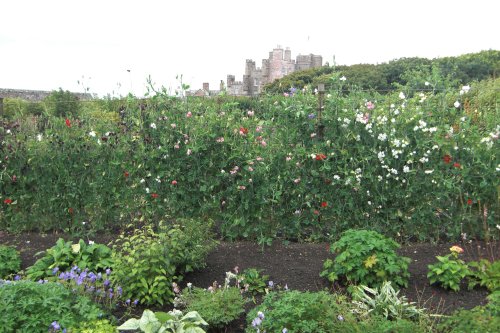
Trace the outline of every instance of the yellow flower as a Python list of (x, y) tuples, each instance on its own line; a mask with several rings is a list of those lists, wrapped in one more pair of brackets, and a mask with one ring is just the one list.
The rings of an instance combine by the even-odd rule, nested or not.
[(450, 249), (451, 252), (459, 254), (459, 253), (463, 253), (464, 251), (461, 247), (454, 245), (456, 246), (452, 246)]

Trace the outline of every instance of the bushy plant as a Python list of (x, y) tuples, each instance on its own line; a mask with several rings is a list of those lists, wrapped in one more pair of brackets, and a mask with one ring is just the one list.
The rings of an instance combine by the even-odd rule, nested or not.
[(246, 268), (242, 273), (238, 275), (238, 278), (243, 285), (244, 290), (252, 295), (262, 294), (266, 292), (267, 282), (269, 279), (269, 275), (261, 275), (262, 271), (261, 269), (253, 268)]
[(0, 245), (0, 279), (6, 279), (9, 275), (17, 273), (21, 267), (21, 259), (18, 251), (14, 247), (10, 246)]
[(415, 304), (415, 302), (409, 302), (405, 296), (399, 296), (399, 291), (397, 291), (391, 286), (391, 282), (387, 281), (379, 288), (374, 289), (364, 286), (356, 287), (353, 293), (353, 300), (352, 302), (354, 306), (353, 312), (363, 317), (374, 316), (381, 316), (389, 320), (407, 319), (416, 321), (426, 316), (425, 309), (418, 308)]
[(42, 258), (38, 259), (35, 264), (29, 267), (26, 272), (29, 279), (34, 280), (49, 278), (53, 278), (53, 270), (62, 272), (69, 271), (73, 266), (77, 266), (81, 269), (88, 269), (95, 272), (103, 272), (104, 270), (113, 266), (113, 261), (111, 257), (111, 249), (107, 246), (103, 244), (98, 244), (94, 243), (90, 244), (85, 243), (85, 241), (81, 239), (76, 243), (59, 238), (55, 246), (43, 252), (36, 253), (38, 255), (46, 253)]
[(66, 328), (77, 326), (80, 322), (96, 320), (104, 314), (101, 309), (87, 298), (80, 296), (75, 296), (71, 291), (60, 284), (51, 282), (41, 283), (25, 280), (18, 281), (0, 281), (0, 313), (2, 313), (2, 327), (3, 332), (22, 332), (30, 333), (41, 332), (46, 333), (54, 322), (58, 322), (59, 327)]
[(139, 320), (134, 318), (127, 320), (125, 323), (118, 327), (119, 330), (125, 331), (132, 330), (134, 331), (139, 330), (146, 333), (161, 333), (165, 332), (170, 333), (205, 333), (205, 331), (202, 327), (208, 325), (196, 311), (192, 311), (185, 314), (178, 310), (172, 310), (167, 313), (163, 312), (157, 312), (155, 313), (149, 310), (145, 310), (142, 316)]
[(460, 291), (460, 284), (462, 280), (471, 274), (467, 265), (462, 259), (458, 259), (458, 255), (464, 251), (459, 246), (454, 246), (450, 248), (451, 253), (445, 256), (436, 256), (438, 262), (428, 266), (428, 272), (427, 276), (431, 284), (438, 283), (443, 287), (455, 291)]
[(394, 251), (400, 247), (396, 242), (374, 231), (362, 230), (347, 230), (339, 240), (331, 245), (331, 252), (336, 254), (334, 260), (328, 259), (324, 262), (323, 270), (319, 276), (326, 277), (331, 283), (340, 279), (345, 279), (348, 283), (359, 284), (371, 287), (376, 287), (381, 286), (384, 281), (391, 281), (395, 284), (401, 286), (407, 286), (409, 277), (408, 266), (410, 259), (400, 256)]
[(187, 311), (196, 311), (207, 321), (210, 327), (216, 328), (220, 329), (239, 317), (244, 311), (244, 307), (245, 301), (242, 295), (242, 291), (238, 287), (230, 285), (232, 279), (237, 279), (236, 275), (227, 271), (224, 285), (219, 285), (215, 281), (211, 287), (206, 289), (190, 286), (184, 289), (177, 299), (176, 305), (185, 307)]
[(439, 332), (454, 333), (469, 333), (498, 332), (500, 329), (500, 292), (497, 291), (488, 296), (489, 303), (485, 306), (478, 306), (470, 310), (459, 310), (455, 312), (449, 317), (442, 321), (438, 326)]
[(401, 319), (389, 320), (382, 316), (374, 316), (374, 317), (361, 321), (357, 324), (357, 328), (354, 332), (386, 333), (428, 333), (433, 331), (429, 326), (413, 321), (405, 319)]
[(286, 291), (276, 292), (274, 291), (264, 296), (262, 303), (250, 311), (247, 315), (247, 327), (246, 332), (250, 333), (261, 332), (304, 332), (312, 333), (351, 332), (356, 320), (351, 313), (346, 299), (341, 296), (327, 293), (328, 292), (310, 292)]
[(113, 244), (113, 258), (115, 265), (112, 278), (114, 283), (123, 286), (123, 296), (128, 299), (138, 299), (140, 303), (149, 305), (158, 304), (162, 305), (173, 300), (174, 295), (171, 289), (172, 282), (177, 280), (176, 274), (176, 268), (172, 261), (172, 256), (168, 251), (168, 245), (161, 243), (159, 235), (153, 230), (151, 226), (146, 226), (142, 228), (133, 230), (131, 234), (122, 233)]
[(470, 273), (468, 277), (469, 283), (469, 288), (473, 288), (477, 285), (485, 287), (492, 292), (500, 289), (500, 259), (492, 262), (486, 259), (481, 259), (481, 260), (467, 263), (470, 270)]

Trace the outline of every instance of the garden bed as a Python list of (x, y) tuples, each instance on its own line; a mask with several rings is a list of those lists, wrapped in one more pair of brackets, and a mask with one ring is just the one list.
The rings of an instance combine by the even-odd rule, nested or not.
[[(207, 268), (185, 276), (184, 283), (190, 282), (199, 287), (208, 287), (215, 281), (224, 282), (225, 271), (231, 271), (237, 266), (241, 271), (247, 268), (257, 268), (262, 269), (264, 274), (269, 275), (275, 286), (284, 287), (286, 284), (289, 289), (316, 291), (332, 287), (327, 280), (319, 276), (324, 261), (331, 256), (328, 243), (313, 244), (309, 243), (291, 243), (285, 244), (279, 241), (274, 241), (272, 245), (264, 247), (252, 242), (227, 242), (221, 241), (207, 258)], [(459, 308), (469, 309), (486, 303), (487, 290), (480, 288), (469, 290), (464, 284), (459, 292), (447, 291), (436, 286), (430, 286), (427, 277), (427, 266), (436, 261), (435, 256), (447, 254), (452, 243), (438, 244), (425, 244), (403, 245), (398, 254), (411, 258), (409, 269), (411, 275), (408, 288), (402, 290), (402, 294), (433, 312), (444, 313), (450, 313)], [(9, 245), (14, 245), (21, 253), (23, 269), (33, 264), (36, 260), (35, 254), (53, 246), (59, 237), (70, 238), (60, 234), (49, 234), (27, 233), (16, 235), (0, 232), (0, 244)], [(463, 260), (477, 260), (481, 257), (489, 257), (488, 253), (498, 257), (500, 249), (500, 243), (486, 244), (479, 241), (461, 245), (465, 250)], [(239, 321), (233, 324), (228, 331), (233, 332), (243, 331), (245, 320), (242, 316)], [(106, 244), (116, 236), (103, 234), (96, 237), (93, 241)], [(342, 290), (342, 286), (332, 286), (336, 290)], [(250, 303), (247, 309), (254, 306)]]

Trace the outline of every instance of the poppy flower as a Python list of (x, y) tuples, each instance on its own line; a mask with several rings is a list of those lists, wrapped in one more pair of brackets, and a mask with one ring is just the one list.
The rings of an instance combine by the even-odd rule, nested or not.
[(467, 203), (468, 205), (472, 205), (473, 202), (472, 199), (468, 198)]
[(326, 155), (322, 154), (317, 154), (315, 159), (319, 161), (326, 159)]
[(151, 197), (154, 199), (158, 198), (158, 194), (157, 193), (153, 193), (152, 192)]
[(127, 171), (124, 172), (124, 177), (127, 178), (129, 177), (129, 172)]
[(450, 163), (452, 159), (450, 155), (446, 154), (448, 155), (444, 155), (443, 159), (444, 163), (448, 164)]
[(65, 122), (66, 125), (69, 129), (71, 126), (71, 121), (68, 119), (66, 119)]
[(461, 164), (457, 162), (456, 161), (453, 165), (453, 167), (457, 168), (461, 168)]
[(3, 203), (8, 205), (12, 203), (12, 199), (8, 198), (7, 198), (3, 201), (5, 202)]
[(326, 208), (328, 205), (328, 203), (326, 202), (321, 202), (321, 206), (322, 208)]

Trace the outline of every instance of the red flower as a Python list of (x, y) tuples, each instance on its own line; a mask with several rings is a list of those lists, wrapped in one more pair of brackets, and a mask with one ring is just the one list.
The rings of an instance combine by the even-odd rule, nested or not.
[(170, 183), (175, 186), (176, 184), (177, 186), (177, 181), (175, 180), (174, 180)]
[(322, 154), (317, 154), (315, 159), (319, 161), (326, 159), (326, 155)]
[(472, 205), (473, 203), (472, 199), (470, 198), (468, 198), (467, 203), (468, 205)]
[(322, 208), (326, 208), (328, 205), (328, 203), (326, 202), (321, 202), (321, 206)]
[(316, 215), (319, 215), (321, 213), (317, 210), (315, 210), (312, 212)]
[(129, 177), (129, 172), (127, 171), (124, 172), (124, 177), (127, 178)]
[(66, 126), (70, 128), (71, 126), (71, 121), (68, 119), (66, 119), (65, 122)]
[(447, 154), (448, 155), (444, 155), (443, 159), (444, 163), (449, 164), (451, 162), (452, 158), (451, 156)]
[(74, 211), (73, 208), (69, 207), (71, 208), (68, 208), (68, 213), (72, 215)]
[(248, 133), (248, 129), (244, 127), (240, 127), (239, 130), (240, 135), (246, 135)]
[(154, 199), (158, 198), (158, 194), (157, 193), (153, 193), (152, 192), (151, 197)]
[(461, 164), (457, 162), (456, 162), (452, 165), (456, 168), (461, 168)]
[(3, 203), (8, 205), (12, 203), (12, 199), (8, 198), (7, 198), (3, 201), (5, 202)]

